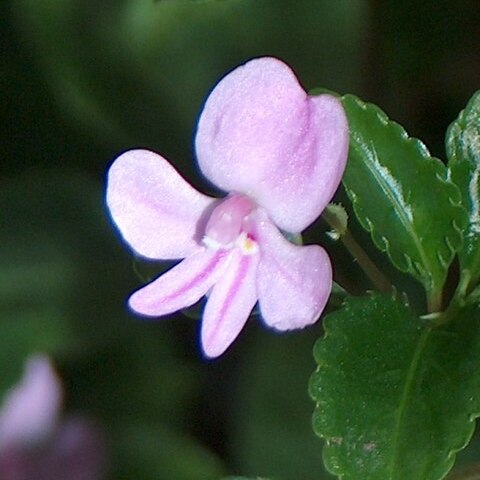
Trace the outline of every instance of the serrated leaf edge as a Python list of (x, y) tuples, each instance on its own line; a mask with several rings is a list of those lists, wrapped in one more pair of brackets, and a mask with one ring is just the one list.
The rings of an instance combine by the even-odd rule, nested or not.
[[(445, 462), (446, 470), (444, 475), (447, 475), (454, 464), (456, 454), (468, 445), (474, 433), (476, 421), (480, 416), (480, 404), (477, 410), (468, 414), (467, 421), (464, 428), (465, 438), (463, 442), (449, 450), (445, 458)], [(428, 342), (428, 338), (435, 329), (427, 326), (424, 330), (415, 350), (406, 379), (406, 383), (413, 385), (413, 377), (414, 373), (418, 367), (421, 354)], [(332, 444), (339, 444), (335, 437), (328, 437), (314, 429), (315, 434), (325, 440), (324, 453)], [(356, 303), (361, 297), (347, 297), (344, 301), (342, 306), (347, 313), (352, 311), (352, 303)], [(399, 425), (403, 414), (408, 391), (405, 389), (401, 402), (403, 405), (396, 414), (396, 424)], [(328, 319), (329, 315), (324, 319), (325, 333), (317, 342), (331, 336), (328, 326), (329, 322)], [(311, 379), (321, 371), (324, 366), (315, 355), (315, 361), (317, 365)], [(314, 395), (309, 386), (310, 396), (315, 401), (315, 411), (320, 408), (320, 403)], [(339, 480), (343, 480), (345, 476), (348, 472), (334, 472), (329, 470), (333, 475), (337, 476)], [(369, 292), (370, 302), (381, 296), (377, 293), (373, 292)], [(394, 470), (394, 460), (396, 456), (394, 453), (391, 464), (391, 474)], [(394, 432), (398, 433), (399, 429), (396, 427)], [(406, 305), (397, 304), (406, 308)], [(397, 440), (396, 438), (393, 443), (396, 444)], [(390, 473), (389, 479), (393, 478)], [(335, 311), (330, 315), (335, 315)]]
[[(469, 119), (470, 111), (475, 103), (480, 102), (480, 89), (472, 95), (472, 96), (463, 110), (461, 110), (458, 116), (450, 125), (447, 131), (446, 138), (446, 149), (449, 160), (448, 167), (449, 178), (451, 178), (451, 169), (455, 164), (465, 162), (470, 165), (474, 163), (474, 170), (468, 186), (468, 191), (472, 204), (471, 208), (464, 207), (468, 214), (468, 223), (466, 235), (469, 237), (480, 235), (480, 198), (478, 190), (478, 183), (480, 179), (480, 163), (473, 162), (469, 160), (469, 152), (464, 151), (464, 142), (455, 142), (451, 137), (460, 138), (467, 128), (470, 123)], [(480, 269), (480, 249), (471, 267), (467, 269), (473, 273)], [(457, 144), (461, 150), (463, 156), (460, 160), (457, 155)]]
[[(373, 162), (380, 170), (386, 172), (401, 193), (401, 201), (397, 202), (395, 196), (390, 194), (379, 184), (385, 193), (393, 202), (402, 207), (401, 212), (409, 212), (412, 220), (412, 226), (408, 222), (408, 215), (400, 215), (400, 220), (413, 240), (423, 264), (413, 261), (408, 254), (402, 253), (407, 265), (405, 267), (396, 261), (397, 255), (393, 256), (389, 240), (384, 235), (378, 234), (373, 223), (369, 217), (361, 213), (357, 195), (344, 183), (345, 188), (350, 199), (357, 217), (364, 228), (370, 233), (375, 244), (378, 248), (386, 253), (394, 265), (401, 271), (412, 274), (420, 280), (428, 291), (442, 286), (434, 286), (425, 251), (414, 229), (413, 224), (413, 214), (403, 196), (403, 192), (398, 183), (391, 175), (387, 168), (380, 163), (373, 142), (371, 148), (375, 155)], [(349, 94), (342, 97), (351, 99), (363, 110), (371, 110), (382, 124), (391, 129), (395, 134), (399, 135), (400, 139), (413, 146), (425, 161), (429, 163), (436, 169), (435, 176), (448, 190), (448, 201), (453, 207), (462, 208), (460, 192), (455, 184), (449, 179), (448, 170), (438, 158), (432, 157), (424, 143), (415, 137), (410, 137), (405, 129), (398, 123), (390, 119), (378, 106), (364, 102), (354, 95)], [(446, 247), (450, 253), (447, 259), (437, 253), (437, 257), (444, 271), (444, 277), (448, 267), (462, 244), (462, 229), (457, 227), (455, 219), (452, 220), (454, 230), (459, 233), (460, 241), (454, 246), (450, 236), (444, 237)], [(370, 163), (367, 167), (376, 179), (378, 177), (375, 170)], [(445, 170), (443, 176), (438, 170), (444, 166)], [(354, 148), (361, 149), (358, 145), (362, 143), (357, 141)], [(455, 190), (458, 201), (452, 196)], [(372, 156), (368, 154), (367, 158)]]

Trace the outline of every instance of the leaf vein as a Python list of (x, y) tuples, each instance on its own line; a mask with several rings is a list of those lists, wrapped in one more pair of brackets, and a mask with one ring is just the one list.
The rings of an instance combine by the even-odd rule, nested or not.
[(405, 415), (410, 394), (413, 388), (415, 381), (415, 376), (421, 363), (421, 357), (427, 343), (428, 338), (432, 330), (427, 328), (422, 334), (413, 355), (406, 377), (402, 396), (400, 400), (399, 406), (395, 413), (392, 447), (392, 455), (389, 467), (389, 479), (395, 479), (394, 474), (396, 470), (396, 466), (399, 456), (399, 450), (398, 446), (400, 439), (400, 433), (403, 419)]
[[(417, 234), (414, 228), (414, 221), (412, 209), (405, 201), (400, 185), (392, 176), (388, 169), (380, 163), (374, 143), (369, 141), (370, 150), (364, 151), (364, 155), (369, 161), (365, 163), (371, 174), (375, 179), (382, 190), (388, 199), (395, 207), (395, 211), (404, 227), (412, 239), (424, 266), (429, 266), (428, 270), (432, 271), (432, 266), (429, 265), (429, 261), (420, 239)], [(361, 143), (367, 144), (364, 139), (356, 144), (360, 147)], [(399, 195), (394, 195), (396, 191)], [(422, 269), (424, 273), (427, 270)]]

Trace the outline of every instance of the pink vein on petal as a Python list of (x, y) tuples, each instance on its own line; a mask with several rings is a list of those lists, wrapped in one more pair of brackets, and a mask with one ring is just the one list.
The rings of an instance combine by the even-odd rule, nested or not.
[(194, 304), (202, 297), (215, 282), (221, 261), (226, 256), (224, 251), (213, 252), (207, 251), (202, 251), (184, 260), (151, 283), (133, 294), (129, 302), (132, 309), (144, 315), (155, 316), (165, 315)]
[(202, 270), (188, 282), (169, 295), (163, 298), (167, 301), (176, 298), (192, 288), (196, 284), (197, 284), (209, 276), (217, 266), (223, 257), (224, 252), (215, 255), (207, 265), (205, 269)]
[(211, 293), (205, 309), (202, 327), (202, 344), (205, 354), (210, 357), (216, 357), (223, 353), (238, 335), (248, 319), (249, 315), (257, 300), (257, 294), (255, 282), (256, 269), (259, 259), (258, 255), (244, 255), (239, 252), (234, 252), (225, 273), (225, 277), (216, 283)]
[(234, 298), (236, 295), (248, 269), (249, 263), (248, 257), (244, 256), (241, 260), (235, 281), (233, 283), (229, 289), (221, 308), (216, 322), (215, 327), (210, 333), (208, 340), (209, 340), (216, 335), (220, 327), (222, 326), (226, 316)]

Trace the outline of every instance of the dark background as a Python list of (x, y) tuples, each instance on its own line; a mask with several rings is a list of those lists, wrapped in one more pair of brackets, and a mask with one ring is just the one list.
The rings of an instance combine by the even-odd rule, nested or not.
[[(121, 151), (140, 146), (162, 152), (197, 188), (207, 187), (196, 171), (192, 146), (195, 123), (207, 94), (224, 74), (253, 57), (273, 54), (292, 66), (307, 90), (317, 87), (353, 94), (377, 104), (442, 159), (445, 130), (480, 84), (480, 5), (478, 1), (416, 0), (196, 0), (4, 0), (0, 5), (2, 60), (0, 67), (1, 117), (0, 164), (0, 395), (18, 379), (26, 356), (40, 350), (51, 354), (66, 384), (66, 410), (82, 412), (96, 418), (107, 432), (111, 454), (111, 479), (215, 479), (227, 474), (262, 475), (294, 480), (322, 479), (321, 443), (311, 432), (310, 421), (313, 405), (307, 394), (308, 377), (314, 369), (311, 348), (322, 326), (286, 336), (271, 334), (255, 317), (225, 356), (211, 363), (202, 359), (197, 343), (198, 320), (183, 315), (146, 324), (125, 309), (127, 294), (141, 285), (147, 266), (138, 265), (114, 232), (104, 206), (104, 179), (110, 163)], [(316, 231), (316, 239), (332, 252), (340, 275), (350, 272), (355, 280), (359, 274), (346, 253)]]

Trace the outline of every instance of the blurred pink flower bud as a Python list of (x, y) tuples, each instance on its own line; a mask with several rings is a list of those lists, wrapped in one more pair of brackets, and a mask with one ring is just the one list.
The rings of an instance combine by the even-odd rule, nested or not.
[(97, 426), (89, 419), (77, 417), (62, 420), (61, 416), (63, 392), (59, 379), (49, 359), (43, 355), (36, 355), (27, 360), (24, 375), (20, 382), (7, 393), (0, 411), (0, 480), (102, 480), (106, 467), (106, 451), (103, 436)]
[(61, 408), (63, 393), (59, 380), (48, 358), (42, 355), (36, 355), (28, 360), (25, 369), (24, 375), (20, 383), (11, 389), (7, 394), (0, 412), (0, 451), (13, 446), (34, 445), (48, 439), (53, 433), (56, 427)]

